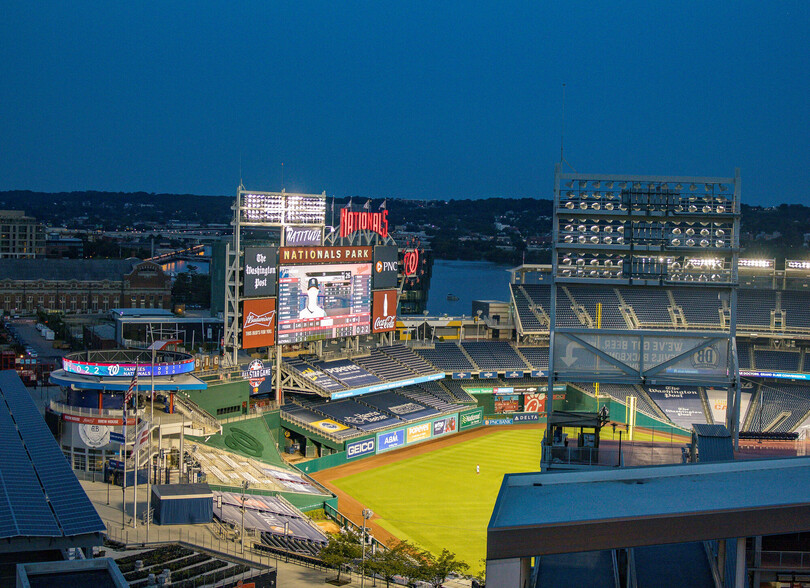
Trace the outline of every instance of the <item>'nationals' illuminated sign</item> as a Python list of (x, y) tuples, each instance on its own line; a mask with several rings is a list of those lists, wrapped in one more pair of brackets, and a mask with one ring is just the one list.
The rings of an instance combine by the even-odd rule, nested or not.
[(375, 232), (384, 238), (388, 238), (388, 210), (383, 210), (380, 212), (354, 212), (346, 208), (342, 208), (340, 218), (340, 234), (341, 238), (345, 237), (354, 232), (361, 230), (367, 230)]
[(341, 246), (337, 247), (284, 247), (279, 249), (279, 265), (317, 264), (332, 263), (334, 264), (372, 262), (372, 247), (366, 246)]

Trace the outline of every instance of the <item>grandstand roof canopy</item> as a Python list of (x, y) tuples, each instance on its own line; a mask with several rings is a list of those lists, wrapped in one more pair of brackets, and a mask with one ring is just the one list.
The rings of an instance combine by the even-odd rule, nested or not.
[[(127, 391), (133, 378), (129, 377), (94, 376), (83, 374), (70, 373), (60, 369), (50, 373), (50, 383), (65, 386), (71, 386), (76, 389), (116, 391)], [(189, 373), (170, 376), (154, 376), (154, 390), (161, 391), (194, 390), (207, 389), (207, 384)], [(139, 391), (150, 391), (152, 387), (152, 378), (148, 376), (139, 377), (137, 387)]]
[(810, 457), (647, 467), (579, 472), (508, 474), (504, 478), (487, 531), (487, 559), (525, 558), (540, 555), (751, 536), (810, 531)]
[(85, 493), (25, 387), (14, 370), (0, 371), (0, 540), (0, 553), (101, 545), (105, 526)]

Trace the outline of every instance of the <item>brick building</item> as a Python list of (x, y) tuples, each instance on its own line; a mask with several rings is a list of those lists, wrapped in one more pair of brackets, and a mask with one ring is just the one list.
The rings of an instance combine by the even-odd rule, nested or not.
[(171, 308), (171, 279), (158, 264), (134, 258), (123, 260), (72, 259), (0, 259), (0, 308), (5, 314), (32, 313), (38, 309), (51, 310), (61, 310), (67, 313), (80, 314), (103, 312), (115, 308)]

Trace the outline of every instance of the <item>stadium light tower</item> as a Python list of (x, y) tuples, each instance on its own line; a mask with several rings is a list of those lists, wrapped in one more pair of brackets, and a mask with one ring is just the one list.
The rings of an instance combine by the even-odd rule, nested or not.
[[(557, 381), (592, 383), (713, 386), (728, 389), (727, 426), (738, 444), (740, 387), (735, 337), (736, 329), (740, 208), (740, 175), (737, 169), (734, 177), (683, 177), (564, 173), (558, 163), (555, 169), (552, 272), (550, 307), (549, 391)], [(583, 306), (573, 303), (601, 290), (615, 288), (643, 290), (653, 296), (668, 297), (670, 288), (692, 290), (685, 295), (704, 293), (695, 300), (716, 300), (715, 316), (719, 324), (706, 327), (688, 324), (683, 314), (673, 316), (679, 328), (658, 330), (635, 328), (599, 328)], [(553, 394), (547, 395), (548, 419), (553, 418)]]

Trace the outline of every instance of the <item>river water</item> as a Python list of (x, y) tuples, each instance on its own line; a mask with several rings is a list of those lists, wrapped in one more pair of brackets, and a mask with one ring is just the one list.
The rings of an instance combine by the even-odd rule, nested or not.
[[(451, 316), (472, 315), (472, 300), (488, 300), (509, 301), (509, 294), (510, 266), (480, 261), (464, 261), (434, 260), (427, 306), (430, 316), (446, 314)], [(447, 301), (448, 293), (458, 297), (458, 301)]]

